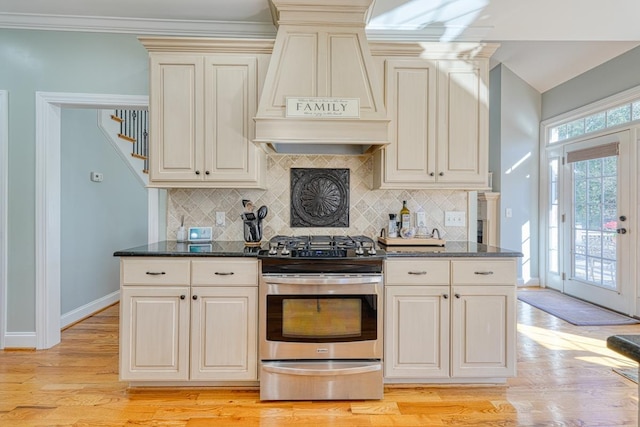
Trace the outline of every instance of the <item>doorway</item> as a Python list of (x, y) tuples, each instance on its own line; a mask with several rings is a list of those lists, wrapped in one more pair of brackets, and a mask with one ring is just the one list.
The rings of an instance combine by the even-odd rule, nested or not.
[(7, 216), (8, 208), (8, 92), (0, 89), (0, 349), (3, 349), (5, 345), (6, 325), (6, 309), (8, 278), (7, 272), (8, 242), (7, 229), (8, 220)]
[(565, 145), (562, 150), (562, 162), (558, 167), (555, 181), (557, 192), (555, 199), (559, 220), (557, 225), (559, 265), (561, 273), (557, 280), (548, 281), (548, 285), (570, 295), (625, 314), (632, 314), (634, 290), (632, 285), (630, 255), (632, 247), (632, 240), (627, 233), (630, 212), (631, 180), (630, 174), (631, 142), (629, 130), (583, 140)]
[[(60, 342), (60, 327), (61, 323), (60, 310), (60, 190), (61, 108), (89, 108), (94, 109), (137, 108), (146, 108), (148, 104), (148, 96), (138, 96), (36, 92), (36, 241), (36, 278), (35, 301), (36, 307), (35, 346), (38, 350), (52, 347)], [(157, 209), (149, 209), (149, 215), (157, 215)], [(158, 224), (157, 218), (152, 218), (149, 223)]]

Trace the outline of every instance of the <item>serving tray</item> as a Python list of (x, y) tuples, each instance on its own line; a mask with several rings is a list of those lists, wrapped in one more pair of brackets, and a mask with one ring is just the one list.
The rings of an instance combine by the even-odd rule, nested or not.
[(429, 238), (412, 238), (408, 239), (400, 238), (378, 237), (378, 242), (385, 245), (390, 246), (445, 246), (445, 242), (443, 239)]

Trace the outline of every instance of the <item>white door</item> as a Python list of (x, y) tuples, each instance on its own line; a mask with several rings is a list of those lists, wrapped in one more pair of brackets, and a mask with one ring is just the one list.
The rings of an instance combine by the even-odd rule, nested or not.
[(568, 294), (623, 313), (631, 314), (634, 293), (630, 273), (631, 238), (629, 234), (630, 194), (630, 131), (624, 131), (565, 145), (562, 170), (562, 195), (559, 201), (562, 221), (563, 291)]

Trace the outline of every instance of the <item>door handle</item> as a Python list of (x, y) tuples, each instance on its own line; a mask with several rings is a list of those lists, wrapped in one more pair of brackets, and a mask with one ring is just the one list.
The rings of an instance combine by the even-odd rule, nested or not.
[(615, 231), (619, 234), (625, 234), (627, 233), (627, 229), (625, 228), (619, 228)]

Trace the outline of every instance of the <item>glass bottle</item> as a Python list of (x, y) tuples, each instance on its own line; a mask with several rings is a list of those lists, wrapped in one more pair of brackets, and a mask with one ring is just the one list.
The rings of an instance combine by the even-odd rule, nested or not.
[(410, 211), (407, 206), (407, 202), (403, 200), (403, 206), (400, 212), (400, 216), (401, 228), (410, 228), (411, 226), (411, 216)]

